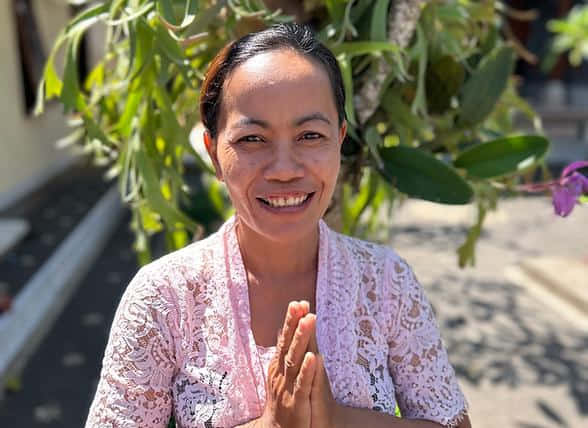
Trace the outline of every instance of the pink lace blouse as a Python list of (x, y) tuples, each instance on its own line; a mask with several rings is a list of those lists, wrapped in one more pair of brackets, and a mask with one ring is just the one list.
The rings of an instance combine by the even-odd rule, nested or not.
[[(265, 374), (274, 349), (256, 346), (250, 324), (250, 313), (246, 275), (238, 244), (234, 216), (209, 237), (166, 255), (140, 268), (125, 290), (113, 320), (99, 381), (85, 427), (166, 427), (172, 411), (178, 427), (232, 427), (260, 416), (265, 402)], [(320, 220), (319, 257), (316, 290), (317, 338), (335, 399), (341, 404), (394, 414), (396, 403), (405, 418), (422, 418), (455, 427), (466, 412), (467, 404), (448, 359), (428, 300), (408, 264), (389, 248), (336, 233)]]

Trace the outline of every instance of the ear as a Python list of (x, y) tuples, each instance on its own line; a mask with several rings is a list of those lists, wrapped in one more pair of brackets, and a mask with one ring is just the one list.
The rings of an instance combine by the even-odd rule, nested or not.
[(212, 138), (209, 131), (205, 130), (203, 133), (203, 138), (206, 149), (215, 169), (215, 174), (217, 178), (221, 181), (223, 181), (222, 173), (218, 159), (217, 154), (217, 140)]
[(341, 125), (339, 132), (339, 145), (341, 146), (346, 136), (347, 128), (347, 121), (344, 119)]

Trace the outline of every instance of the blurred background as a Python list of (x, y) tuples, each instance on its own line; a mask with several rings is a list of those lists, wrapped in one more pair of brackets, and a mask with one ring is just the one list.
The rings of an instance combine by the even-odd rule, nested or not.
[[(91, 153), (62, 139), (70, 132), (61, 103), (49, 101), (42, 116), (34, 116), (37, 90), (49, 52), (60, 30), (84, 7), (65, 0), (3, 0), (0, 4), (0, 48), (3, 58), (0, 68), (0, 427), (82, 427), (96, 386), (111, 322), (122, 292), (140, 265), (131, 209), (121, 202), (116, 182), (105, 178), (109, 165), (95, 165)], [(474, 266), (459, 269), (454, 251), (466, 237), (477, 211), (471, 205), (450, 206), (414, 199), (405, 200), (395, 212), (386, 238), (389, 244), (412, 265), (433, 304), (451, 360), (470, 403), (473, 427), (588, 427), (588, 208), (580, 206), (567, 218), (555, 217), (549, 197), (516, 195), (501, 199), (498, 210), (491, 212), (478, 239)], [(550, 49), (554, 34), (547, 28), (550, 20), (566, 17), (573, 7), (586, 4), (582, 1), (564, 0), (528, 1), (512, 0), (503, 3), (517, 11), (532, 11), (532, 19), (508, 18), (508, 30), (521, 43), (519, 54), (531, 56), (532, 62), (519, 57), (514, 71), (519, 80), (519, 93), (535, 110), (552, 145), (545, 162), (555, 176), (571, 161), (588, 159), (588, 60), (572, 65), (567, 53), (555, 55)], [(83, 80), (104, 53), (104, 31), (99, 26), (81, 38), (77, 73)], [(163, 233), (151, 235), (151, 259), (170, 251)], [(196, 187), (201, 186), (197, 165), (185, 160), (185, 179)], [(514, 120), (523, 131), (536, 132), (523, 118)], [(587, 40), (582, 51), (588, 56)], [(588, 35), (588, 17), (583, 24)]]

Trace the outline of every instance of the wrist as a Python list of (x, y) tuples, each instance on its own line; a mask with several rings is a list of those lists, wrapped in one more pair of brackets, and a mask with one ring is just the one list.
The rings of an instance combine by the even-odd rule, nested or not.
[(273, 425), (269, 424), (267, 424), (263, 416), (260, 417), (252, 420), (250, 420), (250, 421), (240, 425), (235, 426), (234, 428), (273, 428)]
[(349, 416), (349, 412), (350, 408), (340, 404), (336, 404), (333, 419), (333, 427), (340, 428), (348, 428)]

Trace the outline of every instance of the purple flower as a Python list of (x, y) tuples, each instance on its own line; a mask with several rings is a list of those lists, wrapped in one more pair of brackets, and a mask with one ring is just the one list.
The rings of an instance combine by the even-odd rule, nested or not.
[(549, 182), (526, 185), (521, 186), (521, 190), (533, 192), (538, 191), (551, 190), (552, 194), (554, 210), (557, 215), (564, 217), (569, 215), (578, 201), (578, 198), (584, 193), (588, 193), (588, 178), (576, 171), (584, 167), (588, 167), (588, 161), (576, 161), (567, 166), (563, 171), (559, 179)]

